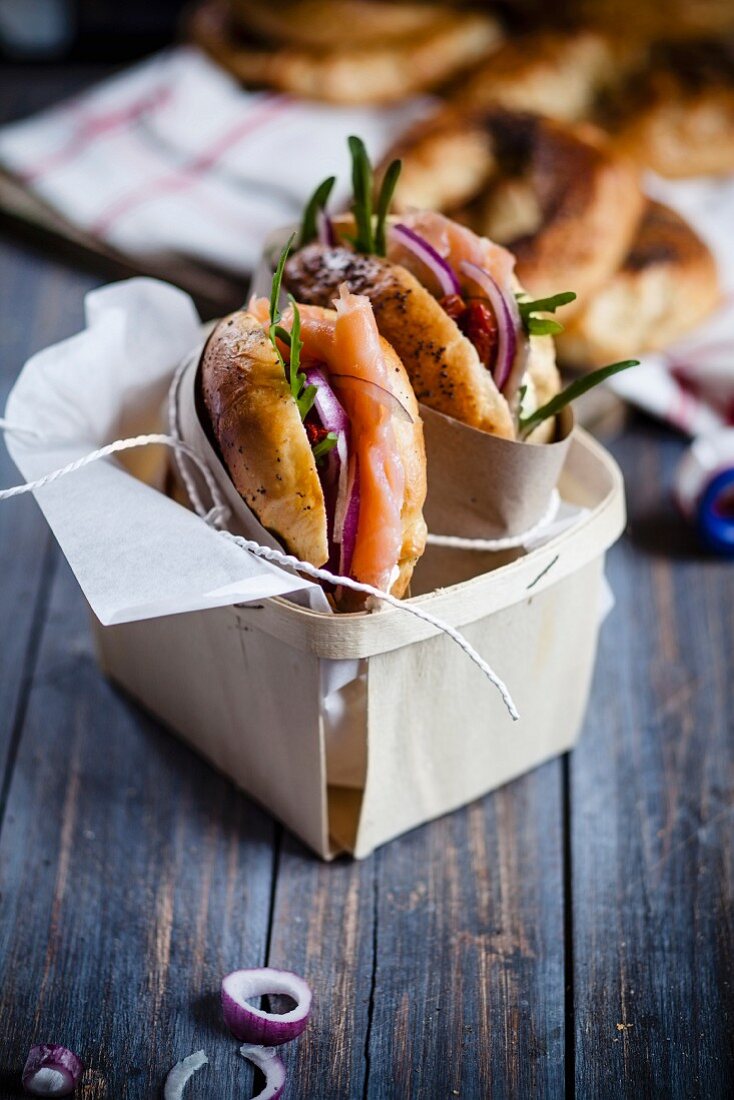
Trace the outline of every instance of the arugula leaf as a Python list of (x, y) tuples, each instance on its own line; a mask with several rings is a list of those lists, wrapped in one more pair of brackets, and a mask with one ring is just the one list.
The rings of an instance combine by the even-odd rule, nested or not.
[(295, 233), (293, 233), (282, 250), (273, 277), (271, 286), (270, 307), (271, 339), (273, 339), (273, 335), (272, 331), (281, 317), (278, 306), (284, 269), (289, 254), (295, 237)]
[(563, 331), (564, 326), (552, 319), (548, 318), (543, 318), (529, 317), (525, 323), (525, 327), (528, 335), (555, 335)]
[(526, 300), (518, 299), (518, 306), (522, 317), (534, 312), (550, 312), (554, 313), (561, 306), (568, 304), (576, 299), (576, 292), (568, 291), (559, 293), (549, 297), (533, 300)]
[(356, 228), (356, 235), (353, 242), (357, 251), (369, 254), (374, 251), (374, 245), (372, 221), (372, 205), (373, 171), (363, 142), (359, 137), (349, 136), (348, 142), (352, 160), (353, 211)]
[(374, 251), (379, 256), (386, 256), (386, 220), (394, 192), (402, 167), (402, 162), (396, 159), (391, 162), (384, 175), (377, 201), (376, 212), (377, 216), (374, 239)]
[(300, 249), (312, 241), (317, 235), (317, 212), (325, 208), (337, 177), (332, 176), (326, 179), (315, 189), (304, 210), (298, 243)]
[(627, 360), (605, 366), (575, 380), (562, 391), (545, 404), (524, 418), (520, 418), (518, 424), (520, 438), (525, 438), (536, 426), (546, 419), (555, 415), (577, 398), (611, 376), (631, 367), (638, 365), (639, 361), (635, 360)]
[(312, 449), (314, 457), (317, 461), (323, 457), (335, 447), (337, 442), (337, 434), (334, 432), (329, 432), (324, 438), (314, 445)]
[(522, 296), (518, 296), (518, 307), (522, 323), (528, 335), (554, 335), (564, 330), (560, 323), (549, 318), (539, 318), (531, 315), (538, 312), (549, 312), (554, 313), (558, 308), (575, 300), (576, 296), (575, 292), (567, 291), (545, 298), (533, 300), (522, 300)]

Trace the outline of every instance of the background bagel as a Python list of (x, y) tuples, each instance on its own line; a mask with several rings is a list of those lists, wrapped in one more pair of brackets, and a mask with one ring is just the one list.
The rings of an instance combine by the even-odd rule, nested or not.
[(382, 39), (374, 43), (311, 49), (297, 43), (263, 42), (246, 36), (233, 20), (225, 0), (209, 0), (191, 14), (190, 32), (195, 41), (244, 84), (268, 86), (290, 94), (341, 104), (368, 104), (387, 103), (440, 85), (472, 65), (495, 47), (501, 36), (498, 23), (491, 17), (478, 12), (457, 12), (402, 37)]
[(632, 247), (620, 268), (555, 339), (559, 355), (563, 361), (581, 368), (590, 367), (667, 346), (703, 320), (715, 307), (720, 297), (715, 263), (709, 249), (680, 216), (663, 204), (648, 200)]
[[(619, 265), (631, 244), (644, 202), (636, 170), (613, 151), (601, 133), (588, 126), (572, 128), (554, 120), (493, 107), (461, 117), (455, 108), (445, 109), (407, 133), (384, 161), (400, 156), (405, 164), (395, 198), (399, 207), (419, 206), (430, 196), (432, 208), (451, 212), (475, 231), (505, 246), (516, 255), (518, 277), (532, 296), (544, 296), (559, 290), (559, 282), (576, 291), (579, 307)], [(472, 155), (460, 164), (455, 160), (441, 172), (434, 167), (450, 158), (459, 141)]]

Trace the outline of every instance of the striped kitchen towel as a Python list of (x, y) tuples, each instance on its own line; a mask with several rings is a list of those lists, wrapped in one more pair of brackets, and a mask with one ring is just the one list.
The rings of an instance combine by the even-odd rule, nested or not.
[(268, 92), (247, 92), (194, 47), (183, 46), (160, 53), (59, 106), (0, 130), (0, 165), (77, 229), (131, 258), (184, 257), (232, 274), (244, 274), (253, 268), (268, 231), (299, 218), (305, 200), (320, 180), (338, 171), (340, 190), (334, 195), (336, 203), (348, 195), (350, 174), (346, 138), (351, 132), (362, 135), (373, 158), (378, 158), (406, 125), (427, 110), (428, 100), (413, 100), (391, 108), (340, 108)]

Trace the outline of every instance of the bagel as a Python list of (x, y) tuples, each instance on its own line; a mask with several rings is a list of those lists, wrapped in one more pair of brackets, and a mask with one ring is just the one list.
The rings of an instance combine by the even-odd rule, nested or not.
[(265, 4), (260, 0), (230, 0), (231, 17), (246, 31), (257, 38), (315, 50), (374, 46), (385, 40), (422, 34), (445, 25), (448, 10), (445, 5), (421, 2), (393, 2), (386, 0), (376, 4), (373, 0), (281, 0), (276, 4)]
[(190, 32), (196, 42), (243, 83), (267, 87), (298, 96), (340, 104), (362, 105), (394, 102), (406, 96), (431, 89), (445, 82), (478, 61), (495, 47), (500, 39), (499, 26), (492, 17), (478, 12), (451, 12), (419, 32), (371, 43), (313, 49), (294, 43), (264, 42), (245, 37), (222, 0), (207, 0), (191, 17)]
[(716, 175), (734, 172), (734, 42), (707, 42), (669, 45), (657, 48), (653, 64), (630, 80), (610, 107), (608, 124), (617, 148), (626, 155), (664, 176), (674, 178), (705, 174)]
[[(466, 334), (426, 282), (426, 272), (411, 263), (411, 255), (391, 243), (387, 258), (358, 253), (344, 244), (332, 246), (312, 242), (291, 256), (285, 267), (285, 282), (294, 295), (304, 302), (323, 304), (331, 299), (339, 286), (345, 283), (352, 292), (370, 298), (379, 330), (402, 359), (419, 402), (471, 426), (506, 439), (516, 439), (517, 394), (523, 380), (537, 407), (561, 388), (550, 336), (531, 336), (525, 345), (521, 336), (517, 356), (524, 354), (519, 377), (515, 368), (504, 392), (500, 392), (488, 364), (480, 355), (477, 341)], [(403, 218), (460, 272), (462, 258), (493, 272), (499, 284), (507, 286), (511, 294), (521, 289), (512, 276), (512, 258), (507, 252), (436, 213), (422, 212)], [(476, 285), (467, 286), (465, 279), (461, 286), (462, 293), (476, 300), (483, 297)], [(342, 219), (335, 227), (344, 238), (348, 233), (350, 221)], [(553, 432), (549, 421), (534, 440), (540, 442)]]
[(559, 357), (569, 364), (580, 368), (591, 367), (639, 353), (663, 348), (681, 337), (705, 318), (717, 305), (720, 295), (715, 262), (707, 246), (677, 213), (660, 203), (648, 200), (633, 246), (618, 271), (578, 314), (574, 316), (556, 338)]
[(617, 80), (622, 56), (608, 37), (592, 30), (582, 30), (574, 32), (537, 32), (509, 40), (503, 44), (490, 56), (456, 89), (452, 99), (462, 110), (481, 110), (494, 105), (517, 111), (532, 112), (563, 120), (574, 121), (588, 117), (600, 92)]
[[(450, 211), (480, 234), (503, 244), (515, 254), (518, 278), (532, 296), (542, 297), (558, 289), (560, 281), (575, 289), (579, 305), (598, 288), (619, 265), (630, 246), (642, 210), (643, 198), (636, 171), (626, 160), (613, 153), (602, 134), (589, 126), (573, 128), (551, 119), (494, 108), (462, 115), (451, 107), (413, 128), (390, 154), (403, 158), (404, 169), (396, 191), (396, 206), (403, 209), (424, 204)], [(473, 152), (466, 164), (444, 162), (459, 143)]]
[[(338, 447), (316, 460), (312, 444), (327, 434), (318, 395), (304, 422), (270, 335), (266, 301), (262, 299), (220, 320), (206, 343), (199, 365), (198, 384), (212, 438), (237, 491), (264, 527), (274, 534), (286, 551), (315, 566), (324, 566), (402, 597), (408, 589), (414, 566), (425, 546), (426, 528), (422, 513), (426, 492), (426, 470), (422, 426), (410, 382), (396, 353), (378, 333), (368, 300), (343, 292), (334, 309), (300, 307), (301, 363), (307, 371), (318, 370), (315, 385), (326, 388), (332, 412), (336, 401), (349, 425), (340, 429)], [(366, 602), (351, 591), (337, 589), (335, 600), (338, 609), (356, 609)], [(281, 321), (287, 329), (294, 323), (292, 310)]]

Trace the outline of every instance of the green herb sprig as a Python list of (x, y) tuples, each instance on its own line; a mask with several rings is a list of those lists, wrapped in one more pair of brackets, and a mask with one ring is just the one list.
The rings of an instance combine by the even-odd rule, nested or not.
[(533, 313), (544, 312), (555, 313), (558, 308), (575, 300), (577, 295), (573, 292), (567, 291), (545, 298), (533, 300), (526, 300), (518, 299), (518, 306), (522, 323), (528, 335), (555, 335), (563, 331), (563, 325), (550, 318), (534, 317)]
[(312, 447), (312, 451), (317, 463), (336, 446), (338, 438), (337, 433), (333, 432), (328, 432), (326, 436)]
[(627, 360), (605, 366), (574, 380), (559, 394), (527, 416), (519, 418), (518, 427), (520, 438), (525, 439), (531, 431), (547, 418), (557, 415), (560, 411), (584, 393), (615, 374), (639, 364), (638, 360)]
[[(300, 416), (303, 421), (313, 405), (317, 390), (316, 385), (307, 385), (306, 376), (299, 370), (302, 345), (300, 333), (300, 314), (293, 296), (289, 294), (288, 299), (293, 311), (293, 320), (290, 333), (280, 324), (281, 316), (279, 302), (284, 268), (296, 234), (292, 234), (282, 251), (272, 279), (269, 309), (270, 322), (269, 337), (278, 359), (289, 382), (291, 393), (298, 407)], [(278, 339), (290, 348), (289, 363), (285, 363), (278, 344)]]
[(351, 241), (357, 252), (382, 256), (386, 255), (386, 222), (389, 209), (402, 165), (400, 160), (393, 160), (385, 172), (375, 206), (375, 215), (373, 210), (374, 173), (363, 141), (355, 136), (350, 136), (348, 141), (352, 162), (352, 179), (353, 195), (352, 210), (355, 223), (356, 232)]
[(313, 240), (317, 235), (317, 216), (319, 211), (325, 209), (337, 178), (332, 176), (320, 183), (313, 193), (304, 210), (297, 247), (302, 248)]

